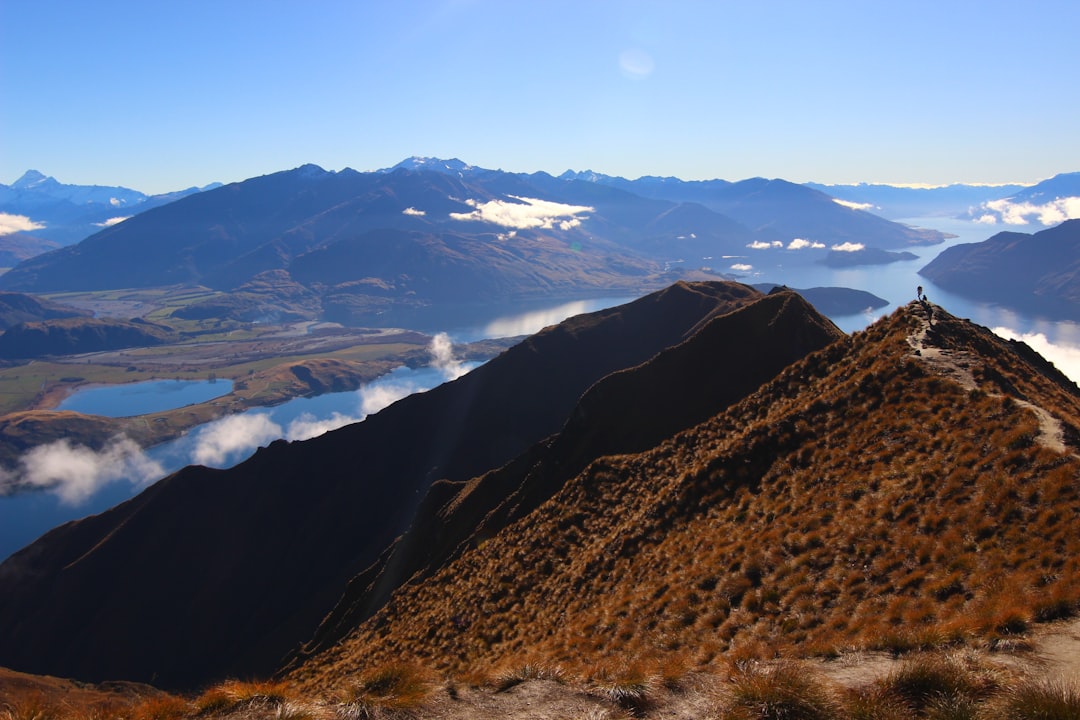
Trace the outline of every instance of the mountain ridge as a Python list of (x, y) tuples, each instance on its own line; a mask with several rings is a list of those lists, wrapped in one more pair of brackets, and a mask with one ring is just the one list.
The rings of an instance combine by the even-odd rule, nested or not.
[[(616, 369), (639, 363), (682, 338), (708, 316), (763, 297), (749, 286), (727, 283), (679, 284), (623, 306), (573, 318), (530, 337), (459, 380), (404, 399), (361, 422), (301, 443), (276, 442), (229, 471), (188, 467), (154, 485), (152, 490), (105, 513), (56, 529), (0, 566), (0, 663), (71, 676), (155, 678), (161, 684), (190, 686), (225, 673), (269, 672), (291, 648), (308, 637), (341, 594), (347, 580), (364, 570), (406, 528), (427, 486), (439, 479), (464, 480), (502, 464), (557, 429), (585, 388)], [(108, 590), (114, 585), (126, 588), (120, 597)], [(505, 409), (505, 398), (514, 398), (512, 410)]]
[[(1071, 509), (1080, 506), (1073, 480), (1079, 467), (1080, 390), (1043, 361), (1030, 364), (1031, 350), (935, 309), (932, 322), (916, 302), (871, 327), (806, 356), (729, 409), (639, 454), (598, 457), (529, 514), (468, 548), (422, 581), (402, 585), (385, 605), (338, 643), (287, 669), (286, 678), (313, 692), (324, 692), (357, 672), (389, 662), (416, 662), (451, 676), (476, 667), (559, 666), (574, 674), (612, 662), (623, 668), (637, 661), (705, 668), (731, 654), (750, 659), (834, 652), (840, 647), (870, 650), (964, 642), (969, 638), (1005, 639), (1034, 619), (1060, 617), (1080, 601), (1072, 583), (1080, 567), (1051, 548), (1071, 537)], [(1051, 414), (1066, 438), (1059, 448), (1044, 444), (1032, 402)], [(1031, 522), (1047, 535), (1045, 542), (1028, 534)]]

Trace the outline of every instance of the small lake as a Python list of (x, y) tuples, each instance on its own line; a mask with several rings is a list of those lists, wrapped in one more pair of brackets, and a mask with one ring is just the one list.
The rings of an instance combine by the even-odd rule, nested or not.
[(232, 391), (233, 384), (231, 380), (190, 381), (189, 380), (156, 380), (118, 385), (92, 387), (76, 391), (61, 402), (56, 409), (109, 417), (127, 417), (165, 411), (189, 405), (202, 403), (227, 394)]

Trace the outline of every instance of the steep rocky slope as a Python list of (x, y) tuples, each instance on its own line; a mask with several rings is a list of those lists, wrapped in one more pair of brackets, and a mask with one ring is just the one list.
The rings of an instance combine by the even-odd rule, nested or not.
[[(899, 650), (955, 642), (1007, 643), (1036, 621), (1070, 615), (1080, 599), (1078, 553), (1080, 390), (1028, 348), (935, 309), (932, 327), (916, 302), (868, 329), (806, 356), (739, 403), (643, 452), (602, 456), (577, 470), (535, 509), (505, 518), (511, 522), (470, 536), (455, 558), (397, 590), (385, 605), (338, 643), (293, 668), (289, 677), (314, 692), (328, 691), (374, 665), (412, 661), (453, 675), (479, 667), (561, 666), (571, 671), (647, 660), (682, 667), (705, 667), (737, 657), (829, 653), (848, 648)], [(542, 459), (502, 469), (524, 490), (547, 470)], [(645, 376), (621, 389), (623, 398), (647, 392)]]
[(696, 334), (713, 319), (765, 298), (749, 286), (727, 283), (679, 284), (621, 307), (573, 318), (531, 337), (459, 380), (402, 401), (360, 423), (303, 443), (276, 442), (227, 472), (189, 466), (107, 513), (58, 528), (0, 565), (0, 664), (22, 670), (92, 679), (112, 678), (150, 680), (170, 687), (196, 685), (224, 675), (270, 672), (287, 652), (311, 636), (320, 619), (333, 607), (349, 579), (371, 565), (409, 525), (428, 487), (437, 480), (464, 481), (504, 464), (560, 428), (585, 390), (609, 373), (639, 364)]
[(541, 442), (505, 466), (467, 482), (440, 481), (433, 486), (410, 529), (379, 561), (351, 582), (348, 590), (301, 656), (333, 644), (382, 605), (393, 590), (406, 580), (427, 576), (451, 558), (526, 515), (558, 491), (563, 483), (600, 455), (644, 451), (678, 431), (699, 423), (750, 393), (795, 360), (840, 338), (842, 333), (798, 295), (789, 291), (778, 291), (746, 306), (708, 320), (692, 336), (641, 364), (605, 376), (586, 391), (558, 435)]

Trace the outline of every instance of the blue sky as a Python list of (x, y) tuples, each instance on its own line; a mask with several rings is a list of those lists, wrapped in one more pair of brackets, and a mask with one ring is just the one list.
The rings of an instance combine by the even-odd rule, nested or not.
[(736, 180), (756, 176), (834, 183), (866, 181), (899, 183), (1032, 182), (1080, 169), (1080, 99), (1074, 76), (1080, 64), (1080, 4), (1074, 0), (845, 2), (558, 0), (315, 0), (301, 1), (0, 0), (0, 182), (10, 183), (31, 167), (69, 183), (122, 185), (153, 194), (216, 181), (231, 182), (312, 162), (331, 170), (384, 168), (410, 155), (455, 157), (480, 166), (516, 171), (592, 170), (634, 178), (644, 174)]

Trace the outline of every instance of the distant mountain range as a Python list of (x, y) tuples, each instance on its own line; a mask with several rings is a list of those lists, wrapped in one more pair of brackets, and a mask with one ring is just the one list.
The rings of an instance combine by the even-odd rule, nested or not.
[(83, 680), (137, 680), (192, 690), (227, 677), (282, 677), (326, 695), (370, 669), (412, 662), (448, 678), (525, 661), (549, 667), (654, 658), (728, 669), (735, 652), (820, 654), (841, 648), (875, 650), (1015, 638), (1037, 620), (1074, 615), (1079, 601), (1076, 534), (1080, 390), (1023, 343), (1006, 341), (968, 322), (913, 302), (854, 336), (846, 336), (798, 295), (780, 288), (766, 295), (742, 284), (682, 282), (623, 306), (576, 317), (538, 333), (457, 381), (411, 396), (360, 422), (304, 442), (277, 441), (229, 471), (189, 466), (109, 511), (59, 527), (0, 564), (0, 666)]
[(903, 187), (879, 184), (827, 185), (812, 182), (806, 185), (851, 205), (890, 219), (949, 217), (976, 220), (989, 224), (1030, 224), (1047, 226), (1080, 216), (1080, 172), (1060, 174), (1031, 186), (1014, 184), (994, 185), (971, 185), (957, 184), (933, 188)]
[(983, 301), (994, 302), (1025, 311), (1072, 319), (1080, 318), (1080, 218), (1031, 234), (1008, 231), (999, 233), (982, 242), (958, 245), (946, 249), (918, 272), (948, 291)]
[[(23, 218), (28, 229), (15, 235), (27, 235), (60, 245), (72, 244), (122, 219), (146, 210), (163, 205), (199, 191), (219, 187), (219, 183), (153, 196), (123, 187), (71, 185), (62, 183), (35, 170), (30, 170), (10, 185), (0, 184), (0, 213)], [(12, 238), (0, 234), (0, 253)]]
[(26, 292), (94, 290), (198, 283), (227, 293), (255, 283), (263, 290), (234, 305), (238, 316), (280, 313), (284, 306), (266, 294), (267, 287), (291, 287), (290, 296), (308, 295), (302, 313), (349, 323), (370, 322), (391, 310), (440, 302), (470, 302), (646, 289), (663, 286), (680, 277), (735, 277), (744, 263), (759, 268), (817, 262), (856, 264), (887, 262), (906, 257), (892, 250), (943, 239), (939, 232), (913, 229), (839, 204), (821, 192), (781, 180), (687, 182), (649, 177), (631, 181), (594, 174), (515, 174), (473, 167), (460, 161), (412, 158), (393, 168), (375, 172), (329, 171), (310, 165), (188, 195), (103, 229), (79, 243), (29, 259), (0, 277), (0, 287)]

